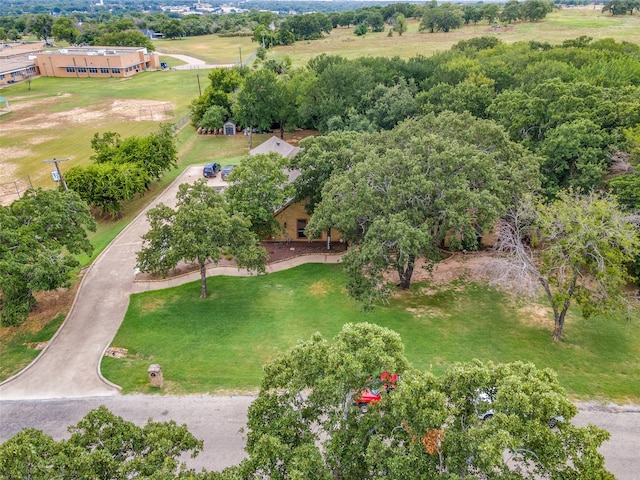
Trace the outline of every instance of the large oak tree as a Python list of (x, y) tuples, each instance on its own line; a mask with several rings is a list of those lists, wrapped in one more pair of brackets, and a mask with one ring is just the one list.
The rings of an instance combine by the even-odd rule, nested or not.
[(250, 221), (241, 213), (232, 214), (223, 196), (207, 185), (205, 180), (201, 179), (192, 184), (180, 184), (177, 196), (177, 204), (175, 210), (163, 204), (149, 210), (147, 214), (151, 229), (143, 236), (143, 247), (137, 255), (138, 267), (141, 271), (159, 273), (164, 276), (181, 261), (197, 263), (201, 276), (201, 297), (206, 298), (206, 263), (217, 264), (225, 256), (233, 257), (238, 267), (260, 272), (264, 271), (266, 259), (266, 251), (257, 244), (258, 240), (250, 229)]
[(351, 245), (343, 260), (349, 276), (348, 287), (349, 293), (369, 306), (378, 298), (386, 296), (390, 290), (382, 277), (387, 270), (397, 271), (400, 288), (409, 289), (417, 258), (424, 256), (429, 264), (437, 263), (441, 257), (439, 249), (446, 236), (451, 236), (451, 246), (469, 249), (477, 248), (477, 237), (500, 217), (519, 195), (538, 186), (538, 159), (522, 147), (510, 141), (504, 131), (493, 122), (475, 119), (470, 114), (455, 114), (448, 112), (437, 117), (433, 115), (404, 122), (391, 131), (368, 137), (361, 153), (365, 158), (346, 171), (335, 173), (325, 184), (322, 197), (307, 228), (312, 236), (335, 227)]
[(188, 471), (181, 461), (183, 455), (197, 456), (204, 444), (187, 431), (186, 425), (178, 425), (174, 422), (154, 422), (150, 420), (141, 427), (123, 419), (102, 406), (91, 411), (76, 425), (69, 428), (70, 438), (57, 441), (47, 434), (35, 429), (26, 429), (15, 435), (0, 446), (0, 478), (8, 479), (27, 478), (37, 480), (60, 478), (72, 479), (107, 478), (112, 480), (141, 479), (152, 479), (195, 478), (193, 470)]
[(34, 296), (35, 292), (51, 290), (68, 285), (71, 273), (79, 264), (74, 255), (81, 253), (90, 254), (93, 248), (86, 235), (86, 230), (95, 231), (95, 222), (85, 202), (74, 191), (45, 190), (37, 189), (27, 191), (24, 196), (9, 206), (0, 206), (0, 293), (1, 307), (0, 321), (2, 325), (19, 324), (26, 318), (29, 311), (36, 303)]
[[(248, 458), (226, 478), (288, 478), (357, 480), (378, 478), (397, 479), (432, 478), (455, 479), (507, 478), (511, 479), (570, 478), (613, 479), (604, 467), (604, 458), (596, 451), (609, 434), (592, 425), (580, 429), (569, 422), (578, 413), (550, 369), (538, 370), (534, 365), (520, 362), (505, 364), (475, 362), (453, 366), (441, 377), (412, 369), (404, 355), (404, 347), (398, 334), (383, 327), (364, 323), (346, 325), (334, 339), (326, 340), (319, 333), (267, 365), (259, 396), (249, 408), (247, 446)], [(363, 411), (353, 401), (354, 396), (371, 385), (385, 371), (401, 375), (394, 390), (381, 392), (381, 399)], [(487, 390), (493, 391), (492, 419), (481, 419), (478, 393)], [(554, 429), (548, 427), (551, 417), (560, 421)]]

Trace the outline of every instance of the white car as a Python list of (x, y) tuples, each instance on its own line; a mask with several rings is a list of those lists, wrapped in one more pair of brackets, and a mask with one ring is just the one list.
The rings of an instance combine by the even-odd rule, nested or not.
[[(495, 412), (492, 406), (492, 404), (495, 398), (497, 390), (494, 386), (486, 389), (476, 389), (476, 395), (473, 400), (478, 418), (484, 421), (490, 419), (494, 416)], [(560, 415), (553, 415), (548, 422), (549, 428), (554, 428), (560, 423), (564, 422), (564, 417)]]

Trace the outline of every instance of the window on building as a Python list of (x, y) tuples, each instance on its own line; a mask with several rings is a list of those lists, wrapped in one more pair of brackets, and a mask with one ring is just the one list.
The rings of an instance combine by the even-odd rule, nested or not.
[(109, 68), (102, 67), (101, 69), (100, 67), (100, 73), (104, 74), (108, 74), (109, 72)]
[(120, 68), (113, 68), (111, 69), (112, 73), (116, 74), (120, 74)]
[(96, 67), (90, 67), (89, 69), (89, 73), (98, 73), (98, 68)]
[(69, 73), (75, 73), (75, 67), (66, 67), (66, 71)]
[(85, 73), (87, 72), (87, 68), (85, 67), (78, 67), (78, 72), (81, 73)]
[(305, 219), (298, 219), (297, 222), (297, 238), (306, 238), (305, 231), (305, 229), (307, 225), (307, 220)]

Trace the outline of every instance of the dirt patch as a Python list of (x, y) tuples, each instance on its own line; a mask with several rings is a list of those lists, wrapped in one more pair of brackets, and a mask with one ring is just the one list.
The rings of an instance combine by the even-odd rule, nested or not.
[(105, 352), (104, 356), (112, 357), (113, 358), (126, 358), (128, 353), (128, 350), (124, 348), (114, 347), (109, 347)]
[(317, 296), (326, 296), (330, 289), (330, 285), (323, 281), (318, 281), (320, 282), (315, 282), (309, 286), (309, 291), (312, 295)]
[[(491, 263), (493, 258), (493, 253), (486, 251), (477, 251), (479, 252), (465, 253), (458, 252), (452, 253), (446, 253), (450, 256), (435, 265), (431, 273), (426, 267), (426, 262), (422, 258), (417, 261), (412, 278), (412, 282), (428, 281), (432, 285), (446, 284), (460, 278), (464, 278), (470, 281), (481, 282), (488, 279), (488, 267)], [(384, 278), (390, 281), (397, 281), (398, 277), (396, 271), (388, 271)], [(438, 291), (427, 287), (424, 294), (433, 294)]]
[(407, 307), (406, 311), (412, 314), (416, 318), (446, 318), (451, 316), (450, 314), (446, 313), (440, 309), (431, 307), (418, 307), (420, 308), (412, 307)]
[[(59, 112), (45, 112), (43, 108), (52, 103), (59, 102), (60, 98), (71, 97), (71, 93), (52, 97), (17, 103), (13, 111), (18, 114), (9, 125), (3, 125), (3, 131), (27, 130), (42, 131), (70, 124), (87, 123), (93, 123), (98, 125), (103, 121), (165, 121), (173, 118), (173, 105), (165, 101), (130, 99), (119, 99), (108, 102), (98, 102), (89, 107), (77, 107)], [(51, 137), (39, 136), (34, 138), (47, 140)], [(30, 139), (31, 144), (40, 143)]]
[(17, 97), (12, 98), (12, 103), (11, 107), (13, 112), (19, 112), (23, 110), (28, 110), (28, 109), (37, 107), (40, 108), (44, 105), (46, 105), (54, 103), (59, 102), (60, 99), (65, 98), (71, 97), (71, 93), (67, 93), (63, 94), (58, 94), (54, 96), (47, 97), (34, 100), (24, 101), (17, 101), (27, 97), (23, 96)]
[(33, 136), (29, 138), (29, 144), (34, 145), (36, 145), (44, 143), (55, 139), (57, 137), (51, 136)]
[(553, 330), (553, 313), (551, 308), (540, 305), (531, 304), (533, 305), (526, 305), (518, 309), (518, 317), (522, 323), (528, 326), (542, 327), (551, 331)]
[[(27, 149), (16, 147), (0, 147), (0, 156), (5, 160), (14, 160), (31, 155), (31, 151)], [(14, 165), (12, 165), (5, 162), (1, 162), (0, 165), (0, 177), (6, 176), (10, 176), (18, 168)]]
[(53, 319), (61, 314), (66, 316), (70, 309), (76, 294), (80, 281), (78, 280), (70, 289), (57, 289), (52, 291), (36, 293), (37, 306), (30, 313), (28, 319), (23, 325), (16, 327), (8, 327), (0, 329), (0, 340), (10, 339), (17, 335), (28, 333), (36, 333), (40, 331)]
[(167, 299), (163, 297), (164, 298), (156, 298), (152, 300), (148, 300), (142, 307), (143, 312), (146, 313), (152, 312), (157, 310), (163, 307), (166, 303)]

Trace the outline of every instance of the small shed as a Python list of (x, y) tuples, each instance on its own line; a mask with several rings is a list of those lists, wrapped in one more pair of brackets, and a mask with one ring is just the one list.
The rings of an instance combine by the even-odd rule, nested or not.
[(224, 135), (235, 135), (236, 133), (236, 125), (233, 121), (228, 121), (224, 123), (223, 127), (223, 131)]

